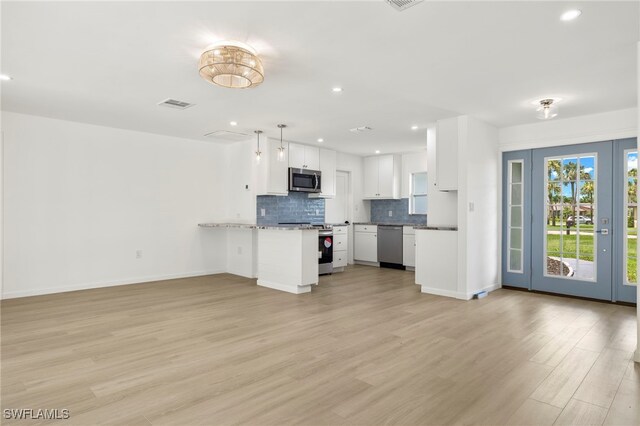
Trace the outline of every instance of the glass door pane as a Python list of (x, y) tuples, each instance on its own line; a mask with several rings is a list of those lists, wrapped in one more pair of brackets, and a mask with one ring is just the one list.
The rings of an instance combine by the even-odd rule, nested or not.
[(596, 183), (596, 154), (584, 154), (583, 155), (545, 159), (545, 185), (546, 189), (545, 204), (545, 214), (546, 230), (545, 234), (546, 266), (546, 275), (571, 279), (592, 281), (596, 279), (595, 236), (594, 224), (597, 219), (595, 205)]

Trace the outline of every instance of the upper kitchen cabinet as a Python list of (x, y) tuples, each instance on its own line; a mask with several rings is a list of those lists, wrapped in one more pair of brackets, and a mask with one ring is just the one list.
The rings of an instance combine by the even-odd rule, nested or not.
[(396, 199), (400, 198), (401, 156), (397, 155), (378, 155), (380, 156), (365, 157), (364, 162), (364, 199)]
[(334, 198), (336, 193), (336, 178), (337, 156), (336, 151), (325, 149), (319, 149), (319, 169), (321, 172), (321, 193), (317, 194), (309, 194), (309, 198)]
[(299, 144), (289, 143), (289, 167), (295, 168), (315, 170), (320, 170), (320, 150), (317, 148)]
[(281, 162), (278, 157), (280, 144), (279, 140), (268, 138), (264, 146), (261, 160), (257, 167), (258, 169), (257, 173), (258, 177), (257, 182), (257, 195), (288, 195), (288, 175), (289, 151), (285, 143), (284, 157)]
[(450, 119), (438, 120), (436, 128), (436, 138), (435, 151), (436, 161), (435, 186), (440, 191), (458, 191), (458, 149), (460, 133), (460, 117), (455, 117)]

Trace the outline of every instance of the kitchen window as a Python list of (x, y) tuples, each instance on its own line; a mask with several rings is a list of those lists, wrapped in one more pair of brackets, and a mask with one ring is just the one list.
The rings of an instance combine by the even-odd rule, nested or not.
[(427, 214), (427, 172), (421, 172), (417, 173), (411, 173), (410, 190), (411, 193), (409, 201), (409, 214)]

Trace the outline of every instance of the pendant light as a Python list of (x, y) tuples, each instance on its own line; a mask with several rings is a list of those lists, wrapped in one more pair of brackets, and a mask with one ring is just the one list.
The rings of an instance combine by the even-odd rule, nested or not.
[(278, 149), (278, 156), (277, 161), (281, 162), (285, 161), (285, 148), (283, 144), (283, 129), (287, 127), (285, 124), (278, 124), (277, 126), (280, 130), (281, 135), (280, 142), (280, 146)]
[(262, 134), (264, 132), (260, 130), (256, 130), (253, 132), (257, 134), (257, 149), (255, 152), (256, 158), (256, 162), (259, 163), (261, 159), (260, 143), (260, 134)]
[(554, 99), (543, 99), (539, 101), (540, 106), (537, 109), (537, 118), (545, 120), (555, 118), (558, 114), (558, 109), (557, 105), (554, 105)]

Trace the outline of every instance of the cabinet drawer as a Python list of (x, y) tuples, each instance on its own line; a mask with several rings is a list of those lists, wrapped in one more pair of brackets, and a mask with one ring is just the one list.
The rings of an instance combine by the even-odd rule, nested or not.
[(348, 232), (348, 227), (346, 226), (333, 226), (332, 230), (334, 235), (346, 235)]
[(334, 251), (333, 256), (333, 266), (334, 268), (341, 267), (346, 267), (347, 265), (347, 251)]
[(411, 226), (403, 226), (403, 234), (406, 235), (415, 235), (415, 228)]
[(377, 225), (355, 225), (354, 230), (354, 232), (361, 232), (376, 233), (377, 231)]
[(337, 236), (334, 232), (333, 242), (334, 240), (334, 251), (347, 250), (348, 244), (348, 236), (346, 235), (342, 235), (338, 234)]

